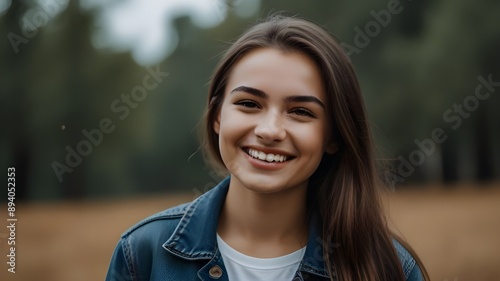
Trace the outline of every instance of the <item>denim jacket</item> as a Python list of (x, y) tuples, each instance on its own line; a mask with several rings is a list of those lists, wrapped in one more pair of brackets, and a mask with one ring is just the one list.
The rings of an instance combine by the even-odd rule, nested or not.
[[(227, 193), (230, 178), (226, 178), (214, 188), (190, 203), (183, 204), (163, 211), (143, 220), (122, 234), (121, 238), (114, 252), (106, 277), (106, 281), (143, 281), (150, 280), (154, 281), (165, 280), (217, 280), (224, 281), (229, 279), (216, 241), (216, 232), (218, 224), (219, 213)], [(316, 223), (312, 222), (309, 228), (309, 236), (306, 251), (293, 280), (315, 280), (328, 281), (329, 279), (323, 258), (323, 247)], [(394, 240), (394, 245), (397, 251), (407, 281), (418, 281), (423, 279), (420, 270), (413, 258), (403, 246)]]

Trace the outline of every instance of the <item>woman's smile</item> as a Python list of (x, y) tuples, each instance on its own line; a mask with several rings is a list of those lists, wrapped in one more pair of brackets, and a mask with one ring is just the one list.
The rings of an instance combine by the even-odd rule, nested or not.
[(270, 153), (266, 154), (266, 153), (260, 150), (250, 148), (245, 150), (246, 153), (253, 158), (268, 162), (282, 162), (287, 161), (290, 157), (282, 154), (276, 153)]
[(260, 148), (247, 148), (242, 149), (243, 153), (247, 160), (253, 167), (257, 169), (266, 170), (270, 171), (277, 170), (284, 168), (289, 162), (295, 158), (295, 157), (287, 153), (280, 151), (272, 149)]

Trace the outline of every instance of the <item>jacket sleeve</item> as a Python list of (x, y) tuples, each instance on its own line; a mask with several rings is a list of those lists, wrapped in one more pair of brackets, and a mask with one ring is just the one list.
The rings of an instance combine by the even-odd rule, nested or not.
[(123, 245), (123, 239), (121, 239), (116, 247), (112, 257), (105, 281), (135, 281), (129, 267), (129, 264), (126, 257), (125, 252)]
[(408, 281), (420, 281), (424, 280), (424, 276), (423, 278), (422, 273), (420, 270), (420, 267), (418, 267), (418, 264), (415, 264), (415, 265), (406, 279)]
[(393, 239), (393, 243), (397, 252), (398, 256), (400, 260), (403, 271), (407, 281), (424, 281), (423, 275), (418, 264), (414, 258), (411, 254), (397, 239)]
[(408, 277), (406, 280), (409, 281), (423, 281), (423, 276), (419, 267), (417, 263), (416, 262)]

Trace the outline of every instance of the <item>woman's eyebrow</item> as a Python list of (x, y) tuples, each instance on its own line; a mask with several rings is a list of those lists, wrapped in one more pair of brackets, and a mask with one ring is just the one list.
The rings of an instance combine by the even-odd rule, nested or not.
[[(317, 104), (323, 108), (324, 109), (326, 108), (325, 107), (322, 101), (316, 97), (314, 96), (306, 95), (304, 96), (289, 96), (285, 98), (285, 102), (289, 103), (292, 102), (312, 102)], [(229, 93), (231, 94), (235, 92), (244, 92), (261, 98), (265, 99), (269, 98), (269, 95), (263, 91), (258, 89), (246, 86), (238, 86)]]
[(234, 93), (235, 92), (245, 92), (256, 96), (265, 99), (269, 97), (269, 95), (262, 91), (261, 90), (250, 87), (244, 86), (239, 86), (232, 90), (230, 94)]
[(288, 102), (312, 102), (317, 104), (323, 108), (324, 110), (325, 108), (325, 107), (322, 101), (316, 97), (307, 95), (308, 96), (289, 96), (285, 98), (285, 101)]

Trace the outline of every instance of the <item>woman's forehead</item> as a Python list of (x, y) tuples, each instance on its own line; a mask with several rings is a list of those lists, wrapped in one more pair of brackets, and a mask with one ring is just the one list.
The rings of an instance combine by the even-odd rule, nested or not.
[(275, 48), (259, 48), (248, 53), (239, 60), (232, 68), (226, 89), (226, 92), (231, 91), (236, 87), (243, 86), (257, 88), (263, 91), (271, 93), (276, 92), (285, 92), (289, 95), (304, 95), (304, 94), (317, 96), (319, 99), (324, 100), (325, 96), (321, 72), (313, 60), (303, 53), (299, 52), (284, 52)]

